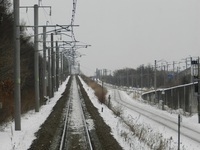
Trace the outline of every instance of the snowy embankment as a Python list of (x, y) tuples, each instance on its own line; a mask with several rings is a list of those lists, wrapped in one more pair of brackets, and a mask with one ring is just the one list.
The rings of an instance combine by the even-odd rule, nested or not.
[[(150, 144), (155, 144), (154, 150), (155, 149), (160, 145), (163, 149), (177, 149), (178, 145), (178, 135), (177, 131), (178, 125), (178, 114), (171, 114), (165, 111), (160, 110), (151, 106), (147, 104), (142, 103), (137, 100), (133, 100), (131, 97), (126, 94), (126, 92), (120, 91), (121, 99), (120, 104), (123, 105), (124, 109), (123, 118), (125, 118), (125, 120), (132, 121), (132, 123), (137, 125), (138, 126), (142, 126), (141, 133), (142, 131), (145, 137), (143, 140), (148, 143), (150, 142)], [(194, 149), (198, 150), (200, 147), (199, 139), (198, 140), (199, 135), (200, 125), (197, 123), (197, 117), (192, 117), (196, 119), (195, 121), (190, 118), (184, 117), (182, 116), (183, 120), (181, 123), (181, 139), (180, 148), (184, 150), (190, 150)], [(186, 129), (187, 128), (185, 127), (193, 129), (192, 130)], [(151, 143), (152, 141), (153, 139), (154, 143)], [(110, 94), (114, 91), (110, 90), (112, 91)], [(188, 136), (189, 134), (189, 137), (185, 137)]]
[[(154, 120), (150, 119), (156, 117), (151, 114), (147, 117), (147, 116), (141, 115), (141, 113), (128, 108), (120, 103), (119, 97), (117, 97), (116, 91), (119, 91), (121, 99), (129, 105), (132, 106), (139, 106), (143, 111), (147, 110), (155, 114), (161, 114), (158, 116), (164, 116), (177, 122), (178, 118), (178, 114), (171, 114), (153, 107), (147, 104), (145, 104), (137, 100), (135, 100), (131, 97), (125, 92), (112, 88), (107, 88), (108, 93), (111, 97), (111, 105), (120, 112), (120, 117), (116, 117), (111, 110), (106, 107), (105, 105), (101, 105), (94, 94), (93, 90), (84, 83), (83, 84), (86, 90), (88, 88), (87, 92), (91, 100), (96, 108), (98, 108), (100, 114), (103, 118), (106, 123), (111, 127), (113, 135), (123, 148), (127, 150), (131, 149), (146, 149), (144, 150), (153, 149), (172, 149), (176, 150), (178, 146), (178, 134), (176, 130), (178, 127), (177, 123), (174, 126), (175, 130), (167, 127), (164, 122), (160, 123)], [(181, 135), (181, 139), (180, 150), (200, 150), (200, 143)], [(181, 125), (188, 126), (195, 129), (199, 130), (200, 126), (197, 122), (197, 115), (188, 118), (186, 117), (182, 117), (183, 119)], [(103, 112), (101, 111), (103, 107)], [(148, 111), (147, 114), (148, 115)]]
[[(112, 133), (114, 137), (123, 148), (123, 149), (127, 150), (131, 149), (132, 150), (141, 149), (150, 150), (150, 148), (145, 144), (136, 139), (131, 137), (132, 138), (126, 137), (128, 138), (123, 138), (127, 135), (125, 134), (130, 132), (130, 131), (126, 125), (125, 127), (125, 125), (120, 118), (113, 114), (113, 113), (108, 107), (103, 104), (100, 104), (97, 98), (94, 93), (93, 89), (91, 88), (80, 78), (80, 79), (82, 83), (84, 88), (88, 90), (85, 92), (87, 92), (89, 97), (93, 104), (98, 110), (100, 114), (104, 120), (106, 124), (110, 126)], [(102, 110), (103, 108), (103, 112)]]
[(49, 115), (51, 113), (52, 109), (61, 96), (65, 89), (69, 79), (68, 77), (67, 79), (60, 87), (56, 93), (55, 91), (54, 97), (48, 100), (48, 102), (46, 105), (42, 105), (39, 112), (36, 113), (34, 110), (32, 110), (25, 114), (21, 116), (21, 131), (15, 131), (14, 128), (14, 122), (12, 121), (8, 122), (2, 126), (0, 126), (0, 150), (27, 150), (30, 146), (33, 140), (36, 138), (34, 134), (38, 131), (40, 127), (44, 122)]

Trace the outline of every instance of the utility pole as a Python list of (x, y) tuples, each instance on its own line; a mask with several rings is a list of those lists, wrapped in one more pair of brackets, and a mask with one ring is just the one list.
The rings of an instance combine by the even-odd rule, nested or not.
[(64, 55), (62, 51), (61, 53), (61, 84), (63, 81), (63, 56), (64, 58), (63, 54)]
[(15, 130), (21, 130), (21, 94), (20, 87), (21, 89), (20, 72), (20, 31), (19, 18), (20, 20), (19, 11), (19, 0), (13, 0), (14, 8), (14, 110), (15, 126)]
[(48, 48), (48, 90), (49, 98), (50, 98), (54, 97), (52, 95), (52, 81), (51, 76), (52, 78), (51, 69), (51, 50), (52, 49)]
[(141, 91), (142, 93), (143, 81), (143, 65), (141, 65)]
[(38, 48), (38, 5), (34, 5), (34, 52), (35, 50), (34, 55), (34, 68), (35, 84), (35, 112), (39, 112), (39, 107), (40, 103), (39, 105), (40, 100), (39, 93), (39, 63)]
[(165, 64), (164, 67), (164, 88), (166, 85), (166, 73)]
[(178, 150), (180, 150), (180, 127), (181, 117), (179, 113), (178, 118)]
[(53, 33), (51, 33), (51, 66), (52, 80), (52, 97), (54, 97), (55, 87), (55, 57), (54, 46), (54, 42)]
[(104, 103), (104, 83), (103, 85), (104, 79), (102, 77), (102, 99), (101, 104)]
[(198, 58), (198, 80), (197, 78), (198, 82), (198, 92), (197, 96), (198, 104), (198, 123), (200, 123), (200, 96), (199, 98), (200, 94), (200, 70), (199, 57)]
[(78, 63), (78, 73), (80, 76), (80, 63)]
[(172, 72), (173, 76), (172, 77), (174, 82), (176, 78), (175, 77), (175, 61), (172, 62), (172, 68), (173, 66), (172, 70), (173, 69), (172, 71), (173, 73)]
[[(72, 67), (73, 63), (72, 65), (73, 61), (73, 57), (71, 61), (68, 61), (69, 66), (68, 64), (69, 70), (69, 74), (72, 74)], [(66, 77), (66, 72), (65, 74), (65, 79)], [(66, 57), (66, 59), (67, 59), (67, 58)]]
[(59, 52), (58, 41), (56, 41), (56, 91), (58, 91), (59, 85)]
[(43, 29), (43, 82), (42, 80), (43, 84), (43, 99), (46, 95), (47, 97), (46, 84), (46, 49), (47, 51), (46, 46), (46, 26), (44, 26)]
[(190, 75), (190, 81), (192, 84), (193, 80), (193, 76), (192, 71), (193, 73), (192, 68), (192, 57), (190, 57), (191, 66)]
[(155, 103), (157, 100), (157, 90), (156, 92), (157, 88), (157, 61), (155, 59), (155, 68), (154, 73), (155, 71), (154, 76), (154, 83), (155, 97)]
[(198, 113), (198, 123), (200, 123), (200, 97), (199, 99), (200, 93), (200, 69), (199, 58), (199, 56), (197, 60), (191, 60), (191, 65), (193, 80), (193, 85), (196, 80), (198, 82), (197, 86), (196, 84), (192, 87), (194, 87), (194, 92), (197, 92), (197, 101), (198, 105), (197, 103), (198, 107), (197, 105)]
[(129, 82), (128, 71), (129, 73), (128, 68), (126, 68), (126, 79), (127, 79), (126, 83), (127, 87), (129, 86)]

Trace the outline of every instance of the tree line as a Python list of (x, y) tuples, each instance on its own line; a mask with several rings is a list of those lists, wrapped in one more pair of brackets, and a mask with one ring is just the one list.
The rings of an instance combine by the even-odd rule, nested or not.
[[(10, 0), (0, 0), (0, 124), (5, 121), (9, 118), (13, 118), (14, 112), (14, 50), (13, 46), (14, 40), (14, 21), (12, 9), (11, 10), (12, 5)], [(21, 94), (21, 112), (23, 113), (29, 110), (34, 109), (35, 105), (34, 77), (34, 44), (30, 36), (27, 35), (25, 29), (26, 23), (22, 21), (20, 24), (20, 72)], [(39, 54), (39, 60), (40, 92), (40, 102), (42, 105), (45, 100), (42, 94), (42, 83), (43, 67), (42, 63), (44, 58)], [(69, 74), (68, 69), (68, 61), (64, 57), (63, 64), (63, 68), (65, 68), (65, 74)], [(48, 62), (47, 67), (48, 69)]]
[(125, 68), (117, 70), (114, 71), (112, 75), (103, 71), (105, 73), (97, 73), (97, 77), (104, 80), (106, 82), (119, 86), (135, 87), (140, 88), (154, 88), (156, 83), (156, 88), (161, 88), (174, 86), (182, 84), (186, 84), (191, 82), (191, 77), (190, 68), (188, 68), (180, 72), (174, 71), (167, 71), (164, 67), (161, 69), (156, 69), (155, 71), (155, 67), (150, 65), (144, 66), (145, 65), (140, 65), (137, 69), (131, 68)]

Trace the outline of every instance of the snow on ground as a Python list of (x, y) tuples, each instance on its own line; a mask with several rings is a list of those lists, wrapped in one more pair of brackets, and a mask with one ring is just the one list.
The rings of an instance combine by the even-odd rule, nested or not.
[(35, 110), (32, 110), (25, 114), (21, 116), (21, 131), (15, 131), (14, 122), (12, 121), (8, 122), (2, 126), (0, 126), (0, 150), (27, 150), (30, 146), (32, 142), (36, 137), (34, 135), (39, 129), (49, 115), (51, 113), (52, 109), (61, 96), (65, 89), (69, 78), (67, 78), (67, 79), (60, 87), (56, 93), (55, 91), (54, 97), (48, 100), (48, 102), (46, 105), (42, 105), (39, 112), (35, 112)]
[[(87, 90), (89, 96), (93, 103), (96, 108), (98, 108), (99, 112), (105, 121), (112, 129), (112, 133), (116, 139), (124, 149), (129, 150), (133, 150), (142, 149), (146, 150), (151, 149), (158, 149), (160, 144), (161, 138), (165, 145), (160, 149), (172, 149), (176, 150), (178, 146), (178, 136), (177, 132), (162, 125), (136, 112), (126, 108), (121, 105), (116, 101), (113, 100), (115, 96), (114, 88), (107, 88), (108, 93), (111, 97), (111, 105), (118, 109), (122, 112), (121, 119), (115, 116), (112, 111), (109, 110), (105, 105), (101, 105), (94, 94), (93, 90), (83, 83), (83, 84)], [(126, 92), (120, 91), (120, 94), (123, 100), (124, 100), (131, 105), (139, 106), (144, 109), (147, 109), (158, 114), (163, 115), (175, 120), (178, 120), (178, 114), (171, 114), (165, 111), (160, 110), (147, 104), (145, 104), (129, 96)], [(181, 135), (181, 139), (180, 150), (200, 150), (200, 143), (198, 143)], [(186, 117), (182, 116), (182, 120), (181, 125), (186, 125), (196, 130), (200, 131), (200, 126), (197, 122), (197, 115), (191, 117)], [(135, 137), (134, 132), (131, 132), (129, 127), (122, 122), (124, 121), (135, 126), (139, 133), (139, 137)], [(149, 147), (144, 143), (148, 143)], [(103, 107), (103, 112), (101, 111)], [(178, 129), (178, 124), (177, 127)]]
[[(145, 136), (151, 136), (148, 138), (152, 138), (153, 135), (154, 137), (153, 139), (160, 141), (158, 139), (162, 138), (166, 140), (169, 144), (165, 146), (168, 149), (177, 149), (178, 137), (177, 132), (164, 126), (164, 125), (158, 123), (146, 117), (141, 115), (138, 113), (128, 109), (123, 108), (123, 117), (128, 119), (129, 120), (136, 120), (132, 122), (139, 125), (141, 125), (145, 128), (149, 128), (149, 130), (154, 130), (150, 132)], [(131, 104), (131, 105), (135, 105), (141, 108), (152, 112), (156, 112), (158, 114), (162, 116), (166, 116), (172, 120), (178, 122), (178, 115), (176, 114), (171, 114), (165, 111), (160, 110), (147, 104), (142, 103), (136, 100), (134, 100), (125, 93), (127, 92), (120, 91), (123, 100), (125, 100)], [(200, 143), (191, 140), (186, 137), (181, 135), (181, 143), (180, 145), (181, 149), (192, 150), (196, 150), (200, 149)], [(181, 125), (186, 125), (190, 127), (199, 131), (200, 130), (200, 126), (197, 122), (197, 115), (194, 116), (196, 117), (189, 118), (182, 116), (182, 120)], [(109, 90), (109, 94), (113, 95), (112, 94), (113, 90)], [(177, 126), (179, 125), (175, 126), (175, 130), (179, 127)], [(155, 143), (156, 145), (156, 141), (154, 141)], [(159, 145), (159, 141), (157, 144)], [(191, 120), (194, 119), (196, 120)]]
[[(127, 138), (123, 138), (122, 136), (126, 136), (127, 135), (125, 134), (130, 132), (128, 128), (125, 126), (124, 125), (119, 118), (115, 116), (111, 110), (107, 108), (108, 107), (99, 103), (97, 98), (95, 95), (93, 90), (85, 83), (81, 80), (82, 83), (84, 88), (87, 89), (88, 96), (89, 96), (93, 104), (98, 110), (100, 114), (104, 120), (111, 128), (112, 133), (115, 138), (119, 143), (125, 150), (136, 150), (140, 149), (149, 150), (151, 149), (145, 144), (144, 143), (134, 139), (133, 137), (132, 139), (128, 137)], [(103, 108), (103, 112), (102, 110)]]
[[(113, 135), (120, 144), (125, 150), (136, 150), (141, 149), (146, 150), (155, 149), (159, 145), (158, 140), (160, 138), (165, 138), (169, 144), (167, 148), (170, 149), (177, 149), (177, 133), (173, 130), (168, 129), (161, 125), (131, 110), (121, 107), (117, 102), (112, 99), (114, 96), (114, 89), (108, 89), (108, 94), (111, 95), (111, 104), (122, 111), (122, 118), (127, 122), (136, 126), (141, 129), (140, 134), (145, 131), (150, 132), (145, 136), (147, 136), (148, 142), (152, 143), (152, 149), (143, 142), (141, 135), (140, 139), (133, 134), (128, 126), (124, 123), (120, 117), (116, 117), (111, 110), (107, 108), (107, 106), (100, 104), (94, 94), (94, 91), (84, 83), (82, 82), (92, 102), (99, 112), (105, 121), (111, 128)], [(68, 80), (67, 79), (59, 89), (59, 91), (55, 93), (55, 97), (50, 99), (48, 104), (41, 106), (40, 110), (41, 111), (37, 113), (33, 110), (22, 116), (21, 122), (22, 126), (22, 131), (14, 131), (14, 122), (9, 122), (2, 126), (0, 126), (0, 150), (13, 150), (11, 149), (20, 150), (24, 150), (28, 149), (32, 142), (35, 138), (34, 133), (38, 131), (40, 127), (40, 125), (44, 122), (51, 112), (53, 107), (61, 96), (65, 89)], [(120, 92), (123, 99), (130, 103), (134, 103), (135, 105), (139, 105), (144, 108), (158, 113), (167, 115), (170, 117), (177, 119), (177, 114), (171, 114), (167, 112), (159, 110), (141, 102), (136, 100), (129, 96), (124, 92)], [(200, 143), (196, 143), (188, 139), (181, 136), (181, 150), (200, 150)], [(197, 115), (191, 117), (183, 117), (183, 124), (189, 124), (190, 127), (195, 129), (200, 130), (200, 126), (197, 122)], [(91, 128), (93, 125), (91, 122)]]

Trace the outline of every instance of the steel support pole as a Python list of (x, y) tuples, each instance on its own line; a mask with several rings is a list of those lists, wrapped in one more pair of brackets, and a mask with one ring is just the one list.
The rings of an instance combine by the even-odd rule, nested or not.
[(78, 73), (80, 76), (80, 63), (78, 63)]
[(164, 88), (166, 85), (166, 73), (165, 64), (164, 67)]
[(55, 70), (54, 72), (55, 66), (55, 61), (54, 48), (54, 44), (53, 33), (51, 33), (51, 67), (52, 81), (52, 97), (54, 97), (55, 85)]
[(127, 88), (129, 85), (128, 73), (128, 69), (126, 67), (126, 82)]
[(21, 93), (20, 89), (21, 85), (20, 76), (20, 31), (19, 22), (20, 18), (19, 11), (19, 7), (20, 3), (19, 0), (13, 0), (14, 8), (14, 110), (15, 126), (15, 130), (21, 130)]
[(179, 113), (178, 118), (178, 150), (180, 150), (180, 126), (181, 118)]
[(38, 49), (38, 5), (34, 5), (34, 52), (35, 50), (34, 55), (34, 69), (35, 85), (35, 112), (39, 112), (39, 100), (40, 102), (39, 93), (39, 64)]
[(154, 79), (154, 83), (155, 97), (155, 102), (157, 102), (157, 61), (155, 59), (155, 68)]
[(58, 43), (56, 40), (56, 91), (58, 91), (59, 85), (59, 50)]
[(104, 90), (103, 77), (102, 79), (102, 99), (101, 104), (104, 103)]
[(51, 50), (52, 49), (48, 48), (48, 90), (49, 98), (50, 98), (54, 97), (52, 95), (52, 82), (51, 75), (52, 77), (51, 72)]
[(141, 67), (141, 92), (142, 94), (143, 81), (143, 64)]
[(63, 54), (64, 55), (62, 51), (61, 54), (61, 85), (63, 81), (63, 56), (64, 58)]
[(43, 29), (43, 82), (42, 80), (43, 84), (43, 99), (46, 95), (47, 97), (46, 86), (46, 49), (47, 51), (46, 46), (46, 26), (44, 26)]
[(197, 96), (198, 104), (198, 123), (200, 123), (200, 70), (199, 57), (198, 58), (198, 92)]
[[(71, 62), (70, 60), (68, 61), (69, 64), (68, 66), (69, 66), (69, 73), (71, 75), (72, 74), (72, 63), (73, 63), (73, 60), (72, 60), (72, 63)], [(66, 75), (65, 75), (65, 78), (66, 78)], [(67, 58), (66, 58), (67, 59)], [(69, 59), (69, 58), (68, 59)]]

